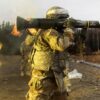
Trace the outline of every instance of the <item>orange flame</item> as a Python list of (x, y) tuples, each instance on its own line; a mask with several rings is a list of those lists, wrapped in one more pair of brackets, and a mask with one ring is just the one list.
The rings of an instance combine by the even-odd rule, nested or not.
[(20, 36), (21, 34), (21, 32), (17, 30), (17, 26), (15, 24), (12, 29), (11, 35), (12, 34), (14, 36)]

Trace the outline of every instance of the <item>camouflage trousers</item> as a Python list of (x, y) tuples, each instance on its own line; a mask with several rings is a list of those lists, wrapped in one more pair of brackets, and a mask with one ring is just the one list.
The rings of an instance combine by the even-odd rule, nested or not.
[[(59, 91), (58, 93), (58, 88), (56, 84), (55, 78), (51, 77), (53, 78), (42, 78), (45, 76), (43, 74), (45, 73), (42, 73), (38, 71), (38, 72), (33, 70), (32, 73), (31, 81), (30, 79), (28, 86), (29, 84), (29, 90), (26, 96), (26, 100), (67, 100), (67, 93), (61, 95)], [(38, 76), (40, 77), (37, 77)]]

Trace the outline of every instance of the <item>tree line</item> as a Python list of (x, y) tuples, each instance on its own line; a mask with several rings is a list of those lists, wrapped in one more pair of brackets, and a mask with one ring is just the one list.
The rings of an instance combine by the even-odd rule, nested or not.
[(23, 40), (24, 40), (25, 36), (23, 35), (20, 37), (16, 37), (11, 34), (12, 28), (13, 28), (13, 24), (9, 23), (11, 22), (6, 22), (4, 20), (0, 26), (0, 43), (2, 46), (1, 51), (0, 49), (0, 53), (7, 54), (18, 54), (19, 52), (20, 45)]

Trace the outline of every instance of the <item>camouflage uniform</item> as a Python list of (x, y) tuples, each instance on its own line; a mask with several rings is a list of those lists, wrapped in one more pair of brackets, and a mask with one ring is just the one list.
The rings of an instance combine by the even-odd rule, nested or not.
[[(69, 78), (68, 80), (67, 76), (65, 77), (66, 72), (64, 72), (66, 68), (65, 69), (66, 63), (65, 59), (67, 58), (63, 55), (64, 48), (65, 50), (64, 42), (62, 42), (64, 39), (64, 35), (60, 35), (57, 30), (51, 29), (47, 29), (49, 30), (42, 30), (40, 35), (38, 37), (34, 44), (34, 49), (31, 55), (32, 55), (31, 60), (32, 72), (31, 81), (30, 79), (28, 86), (29, 84), (29, 90), (26, 96), (26, 100), (53, 100), (52, 96), (58, 92), (61, 93), (67, 92), (66, 89), (66, 87), (70, 85)], [(68, 42), (70, 41), (68, 35), (66, 38), (66, 48), (69, 47), (70, 43)], [(65, 82), (67, 82), (65, 87), (64, 81)], [(59, 51), (61, 52), (63, 53), (59, 53)], [(57, 98), (54, 100), (58, 100)]]
[(20, 47), (21, 57), (22, 55), (21, 64), (21, 70), (20, 68), (21, 72), (21, 76), (27, 75), (30, 76), (31, 74), (31, 67), (28, 62), (29, 55), (31, 51), (32, 45), (34, 40), (34, 36), (30, 35), (27, 35), (26, 39), (24, 39), (26, 40), (22, 42)]

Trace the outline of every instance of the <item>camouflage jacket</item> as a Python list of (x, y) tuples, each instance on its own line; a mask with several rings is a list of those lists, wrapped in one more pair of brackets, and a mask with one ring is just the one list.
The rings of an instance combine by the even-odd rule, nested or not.
[(60, 52), (64, 51), (64, 46), (60, 45), (59, 40), (60, 38), (63, 39), (63, 35), (61, 36), (56, 30), (52, 29), (49, 29), (47, 30), (42, 31), (42, 32), (38, 37), (35, 43), (34, 44), (33, 48), (35, 48), (35, 52), (32, 52), (35, 54), (31, 54), (33, 58), (32, 65), (33, 68), (39, 70), (48, 71), (53, 68), (55, 67), (53, 66), (58, 66), (59, 62), (61, 59), (65, 59), (64, 55), (63, 58), (61, 55), (60, 59), (58, 56), (55, 56), (59, 54), (55, 52), (57, 51), (57, 52), (61, 51)]

